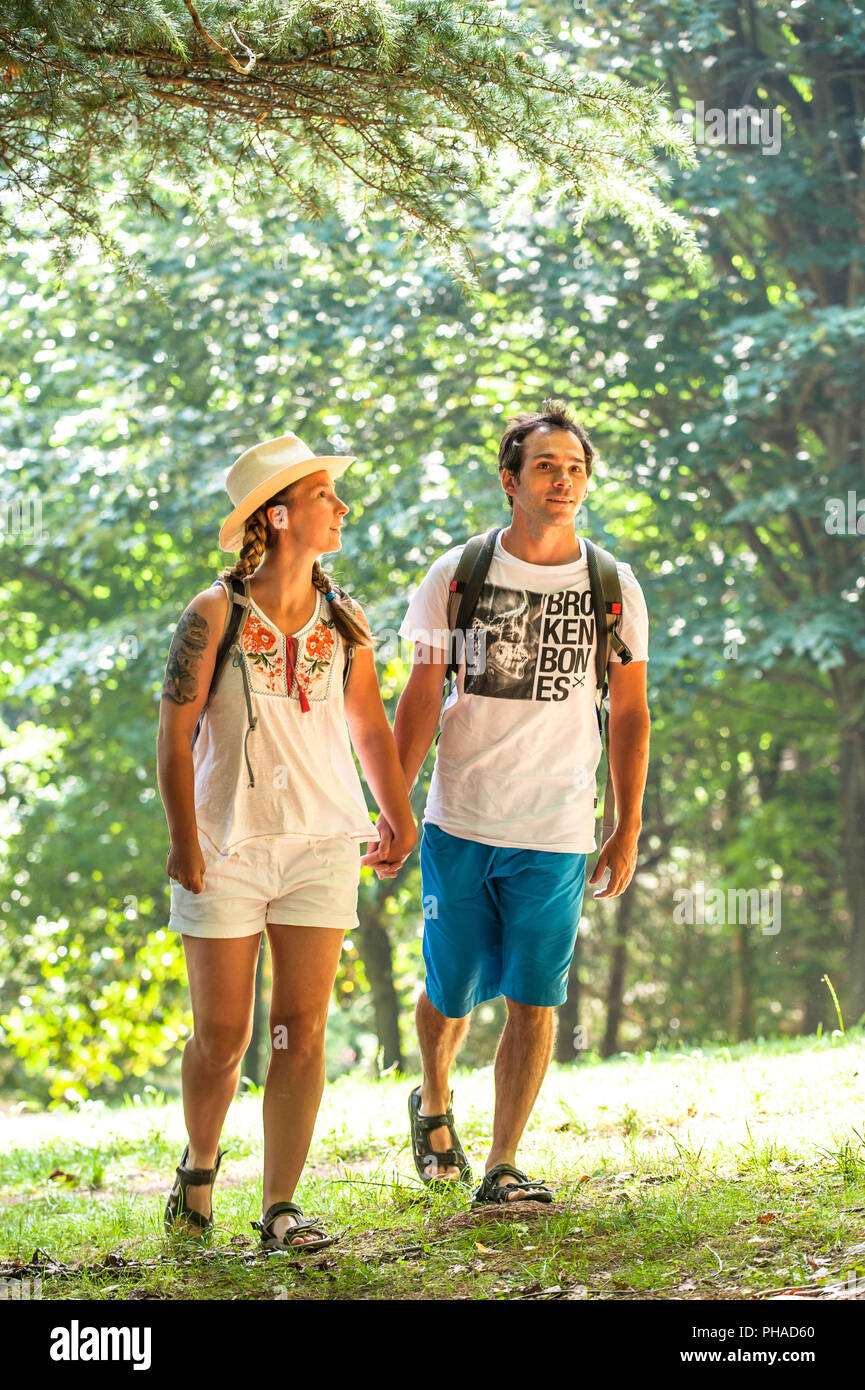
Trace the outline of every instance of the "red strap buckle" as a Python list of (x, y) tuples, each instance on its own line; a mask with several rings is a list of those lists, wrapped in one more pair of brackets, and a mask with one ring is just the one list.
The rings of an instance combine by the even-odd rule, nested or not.
[(612, 614), (616, 615), (620, 615), (622, 612), (622, 603), (613, 602), (610, 606), (610, 610)]
[(457, 582), (455, 579), (450, 582), (449, 587), (450, 591), (455, 592), (457, 589)]

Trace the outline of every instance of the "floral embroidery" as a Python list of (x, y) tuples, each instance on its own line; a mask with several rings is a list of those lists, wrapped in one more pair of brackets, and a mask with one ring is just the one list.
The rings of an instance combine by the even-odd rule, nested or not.
[(334, 647), (334, 639), (332, 634), (328, 629), (328, 625), (321, 621), (308, 636), (305, 644), (307, 657), (313, 665), (325, 664), (332, 658)]
[(329, 684), (335, 645), (334, 622), (322, 619), (306, 636), (303, 653), (297, 667), (299, 679), (303, 682), (309, 699), (322, 699), (326, 697)]
[(244, 649), (248, 652), (255, 654), (261, 654), (266, 653), (276, 648), (277, 644), (275, 635), (270, 628), (264, 625), (254, 613), (250, 611), (244, 630)]
[(259, 693), (286, 694), (286, 663), (275, 633), (261, 621), (254, 612), (249, 611), (243, 634), (243, 649), (251, 670), (251, 688)]
[[(330, 689), (337, 638), (333, 621), (322, 619), (299, 641), (293, 637), (288, 639), (264, 623), (256, 612), (250, 607), (243, 633), (243, 650), (250, 676), (250, 685), (253, 692), (299, 699), (297, 684), (292, 676), (292, 664), (309, 701), (326, 699)], [(286, 646), (291, 663), (286, 660)]]

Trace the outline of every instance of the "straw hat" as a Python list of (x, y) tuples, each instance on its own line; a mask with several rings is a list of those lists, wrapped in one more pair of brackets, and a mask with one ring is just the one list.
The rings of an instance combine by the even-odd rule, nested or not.
[(327, 469), (333, 479), (344, 471), (356, 456), (316, 456), (295, 434), (288, 434), (253, 445), (237, 459), (226, 474), (226, 487), (234, 507), (219, 532), (219, 548), (228, 551), (239, 551), (243, 541), (244, 523), (261, 504), (290, 484), (317, 471)]

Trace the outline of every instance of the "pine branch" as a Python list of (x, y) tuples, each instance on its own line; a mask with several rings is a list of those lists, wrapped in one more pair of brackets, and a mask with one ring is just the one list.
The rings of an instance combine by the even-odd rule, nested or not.
[(229, 23), (228, 27), (235, 41), (247, 54), (249, 60), (245, 66), (237, 62), (231, 53), (214, 39), (205, 28), (191, 0), (183, 0), (191, 16), (194, 26), (209, 47), (226, 58), (235, 71), (244, 75), (249, 74), (253, 69), (260, 54), (255, 53), (239, 39), (233, 25)]
[[(57, 237), (92, 236), (103, 221), (101, 194), (108, 179), (134, 185), (134, 196), (158, 201), (167, 174), (183, 179), (200, 163), (203, 132), (211, 169), (248, 180), (252, 193), (265, 196), (277, 168), (320, 214), (336, 211), (339, 198), (329, 190), (347, 183), (396, 209), (405, 227), (426, 238), (437, 253), (473, 260), (464, 233), (441, 209), (448, 194), (487, 198), (501, 181), (497, 158), (506, 151), (547, 185), (565, 189), (623, 217), (645, 239), (669, 232), (693, 259), (697, 255), (695, 230), (662, 202), (655, 150), (662, 145), (685, 163), (694, 158), (664, 115), (661, 88), (637, 88), (615, 76), (573, 74), (572, 65), (544, 61), (555, 47), (535, 22), (476, 0), (441, 0), (316, 4), (306, 0), (253, 0), (239, 7), (220, 0), (145, 0), (137, 6), (88, 0), (11, 0), (0, 22), (0, 43), (10, 62), (0, 115), (0, 145), (12, 188), (24, 206), (59, 200), (67, 222), (51, 224)], [(263, 126), (278, 145), (271, 158), (238, 168), (237, 136), (244, 146)], [(0, 203), (0, 226), (12, 227), (17, 209)], [(305, 170), (310, 156), (321, 183), (315, 190)]]

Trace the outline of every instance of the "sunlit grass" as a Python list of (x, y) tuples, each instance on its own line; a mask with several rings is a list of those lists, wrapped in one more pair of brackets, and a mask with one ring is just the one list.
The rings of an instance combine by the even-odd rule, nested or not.
[[(555, 1186), (556, 1205), (501, 1214), (471, 1211), (465, 1190), (428, 1191), (415, 1175), (408, 1138), (407, 1097), (418, 1077), (345, 1075), (327, 1088), (297, 1201), (342, 1238), (334, 1248), (301, 1257), (261, 1257), (250, 1224), (261, 1208), (261, 1096), (248, 1093), (233, 1102), (222, 1139), (226, 1154), (214, 1189), (215, 1232), (208, 1244), (166, 1239), (161, 1213), (185, 1140), (181, 1108), (152, 1091), (118, 1109), (91, 1102), (73, 1110), (3, 1116), (0, 1152), (0, 1238), (3, 1260), (41, 1261), (45, 1298), (438, 1298), (573, 1297), (742, 1298), (770, 1288), (865, 1274), (865, 1259), (856, 1248), (865, 1239), (865, 1043), (860, 1030), (821, 1038), (627, 1057), (550, 1068), (517, 1161)], [(462, 1143), (479, 1178), (491, 1138), (493, 1086), (492, 1068), (454, 1073), (455, 1118)]]

